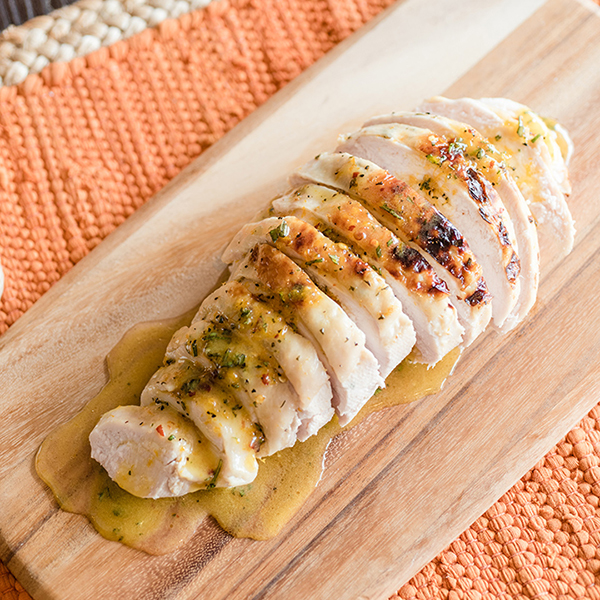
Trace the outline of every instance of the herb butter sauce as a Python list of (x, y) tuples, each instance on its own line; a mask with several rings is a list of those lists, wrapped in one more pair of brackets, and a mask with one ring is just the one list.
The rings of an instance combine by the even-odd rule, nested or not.
[[(62, 509), (87, 516), (99, 533), (105, 537), (152, 554), (167, 554), (189, 540), (201, 522), (210, 514), (230, 535), (263, 540), (275, 536), (298, 510), (315, 487), (321, 476), (325, 452), (330, 441), (342, 429), (335, 418), (310, 439), (262, 460), (255, 482), (239, 488), (202, 490), (183, 497), (154, 500), (138, 498), (124, 491), (110, 479), (102, 467), (90, 457), (89, 434), (103, 414), (119, 405), (137, 404), (142, 390), (153, 373), (162, 365), (166, 348), (173, 333), (192, 319), (196, 309), (179, 318), (158, 322), (138, 324), (130, 330), (108, 355), (107, 361), (110, 378), (106, 386), (79, 414), (48, 436), (41, 446), (36, 459), (37, 472), (52, 490)], [(411, 402), (438, 391), (458, 360), (459, 352), (453, 351), (432, 369), (406, 360), (388, 377), (386, 389), (379, 391), (347, 427), (353, 426), (370, 413), (388, 406)]]

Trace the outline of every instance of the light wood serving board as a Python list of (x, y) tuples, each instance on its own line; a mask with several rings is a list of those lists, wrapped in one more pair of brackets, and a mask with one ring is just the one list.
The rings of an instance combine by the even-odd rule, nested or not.
[[(466, 528), (558, 441), (600, 398), (600, 204), (598, 200), (597, 133), (600, 129), (600, 20), (596, 9), (570, 0), (417, 0), (409, 0), (393, 7), (318, 63), (214, 146), (90, 254), (0, 338), (0, 415), (0, 556), (34, 598), (96, 598), (325, 599), (386, 598)], [(33, 457), (45, 435), (72, 416), (106, 383), (105, 355), (133, 323), (181, 314), (201, 299), (221, 272), (220, 251), (236, 230), (285, 185), (286, 174), (309, 157), (334, 145), (336, 134), (354, 128), (373, 113), (409, 109), (425, 97), (435, 94), (511, 97), (563, 122), (573, 134), (577, 151), (571, 168), (574, 191), (570, 203), (579, 229), (574, 252), (543, 274), (538, 303), (522, 327), (504, 338), (490, 332), (468, 351), (442, 393), (417, 403), (379, 413), (333, 441), (321, 484), (281, 535), (268, 542), (232, 539), (208, 521), (187, 546), (169, 556), (151, 557), (100, 537), (84, 518), (59, 511), (50, 493), (34, 474)]]

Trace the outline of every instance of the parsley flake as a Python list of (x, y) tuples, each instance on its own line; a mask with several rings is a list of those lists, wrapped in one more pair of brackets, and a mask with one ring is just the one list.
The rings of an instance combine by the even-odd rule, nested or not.
[(283, 219), (279, 226), (269, 231), (272, 241), (275, 242), (281, 237), (285, 237), (290, 234), (290, 229), (288, 224)]

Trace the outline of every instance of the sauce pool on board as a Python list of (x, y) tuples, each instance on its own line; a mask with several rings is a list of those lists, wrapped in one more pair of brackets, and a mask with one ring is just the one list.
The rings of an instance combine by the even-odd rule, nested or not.
[(173, 551), (190, 539), (200, 524), (211, 515), (225, 531), (234, 536), (263, 540), (275, 537), (302, 505), (320, 480), (327, 446), (336, 434), (355, 425), (371, 413), (386, 407), (415, 401), (439, 390), (457, 362), (461, 352), (454, 350), (433, 368), (406, 360), (394, 370), (387, 380), (387, 387), (375, 394), (350, 424), (342, 428), (335, 417), (314, 437), (262, 460), (256, 480), (246, 486), (198, 491), (179, 498), (145, 499), (136, 497), (123, 490), (109, 478), (106, 472), (90, 455), (89, 434), (103, 414), (119, 405), (138, 404), (141, 392), (153, 373), (162, 365), (166, 348), (174, 332), (191, 321), (197, 308), (180, 317), (168, 320), (138, 324), (128, 331), (107, 356), (109, 382), (72, 420), (58, 428), (45, 439), (37, 453), (36, 468), (39, 476), (52, 490), (60, 507), (69, 512), (85, 515), (102, 536), (152, 554), (164, 554)]

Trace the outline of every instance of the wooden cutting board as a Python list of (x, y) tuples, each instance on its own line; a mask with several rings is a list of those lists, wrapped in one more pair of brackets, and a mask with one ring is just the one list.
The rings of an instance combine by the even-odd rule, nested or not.
[[(600, 126), (600, 22), (597, 9), (571, 0), (459, 0), (409, 0), (394, 7), (333, 51), (214, 146), (90, 254), (0, 338), (0, 406), (4, 424), (0, 431), (0, 556), (34, 598), (204, 598), (219, 599), (272, 598), (325, 599), (386, 598), (467, 527), (557, 442), (600, 398), (600, 302), (600, 204), (597, 200), (596, 136)], [(577, 150), (572, 167), (574, 193), (570, 201), (578, 229), (575, 251), (565, 260), (544, 272), (537, 306), (522, 326), (507, 337), (489, 333), (467, 352), (442, 393), (421, 402), (376, 414), (332, 443), (321, 484), (281, 535), (268, 542), (233, 539), (207, 522), (188, 545), (170, 556), (152, 557), (99, 537), (84, 518), (59, 511), (50, 493), (35, 475), (32, 458), (47, 433), (76, 413), (106, 383), (105, 354), (135, 322), (181, 314), (199, 301), (220, 273), (219, 253), (232, 234), (277, 192), (284, 190), (286, 174), (313, 154), (332, 147), (337, 133), (357, 126), (370, 114), (408, 108), (434, 94), (512, 97), (558, 119), (571, 130)]]

